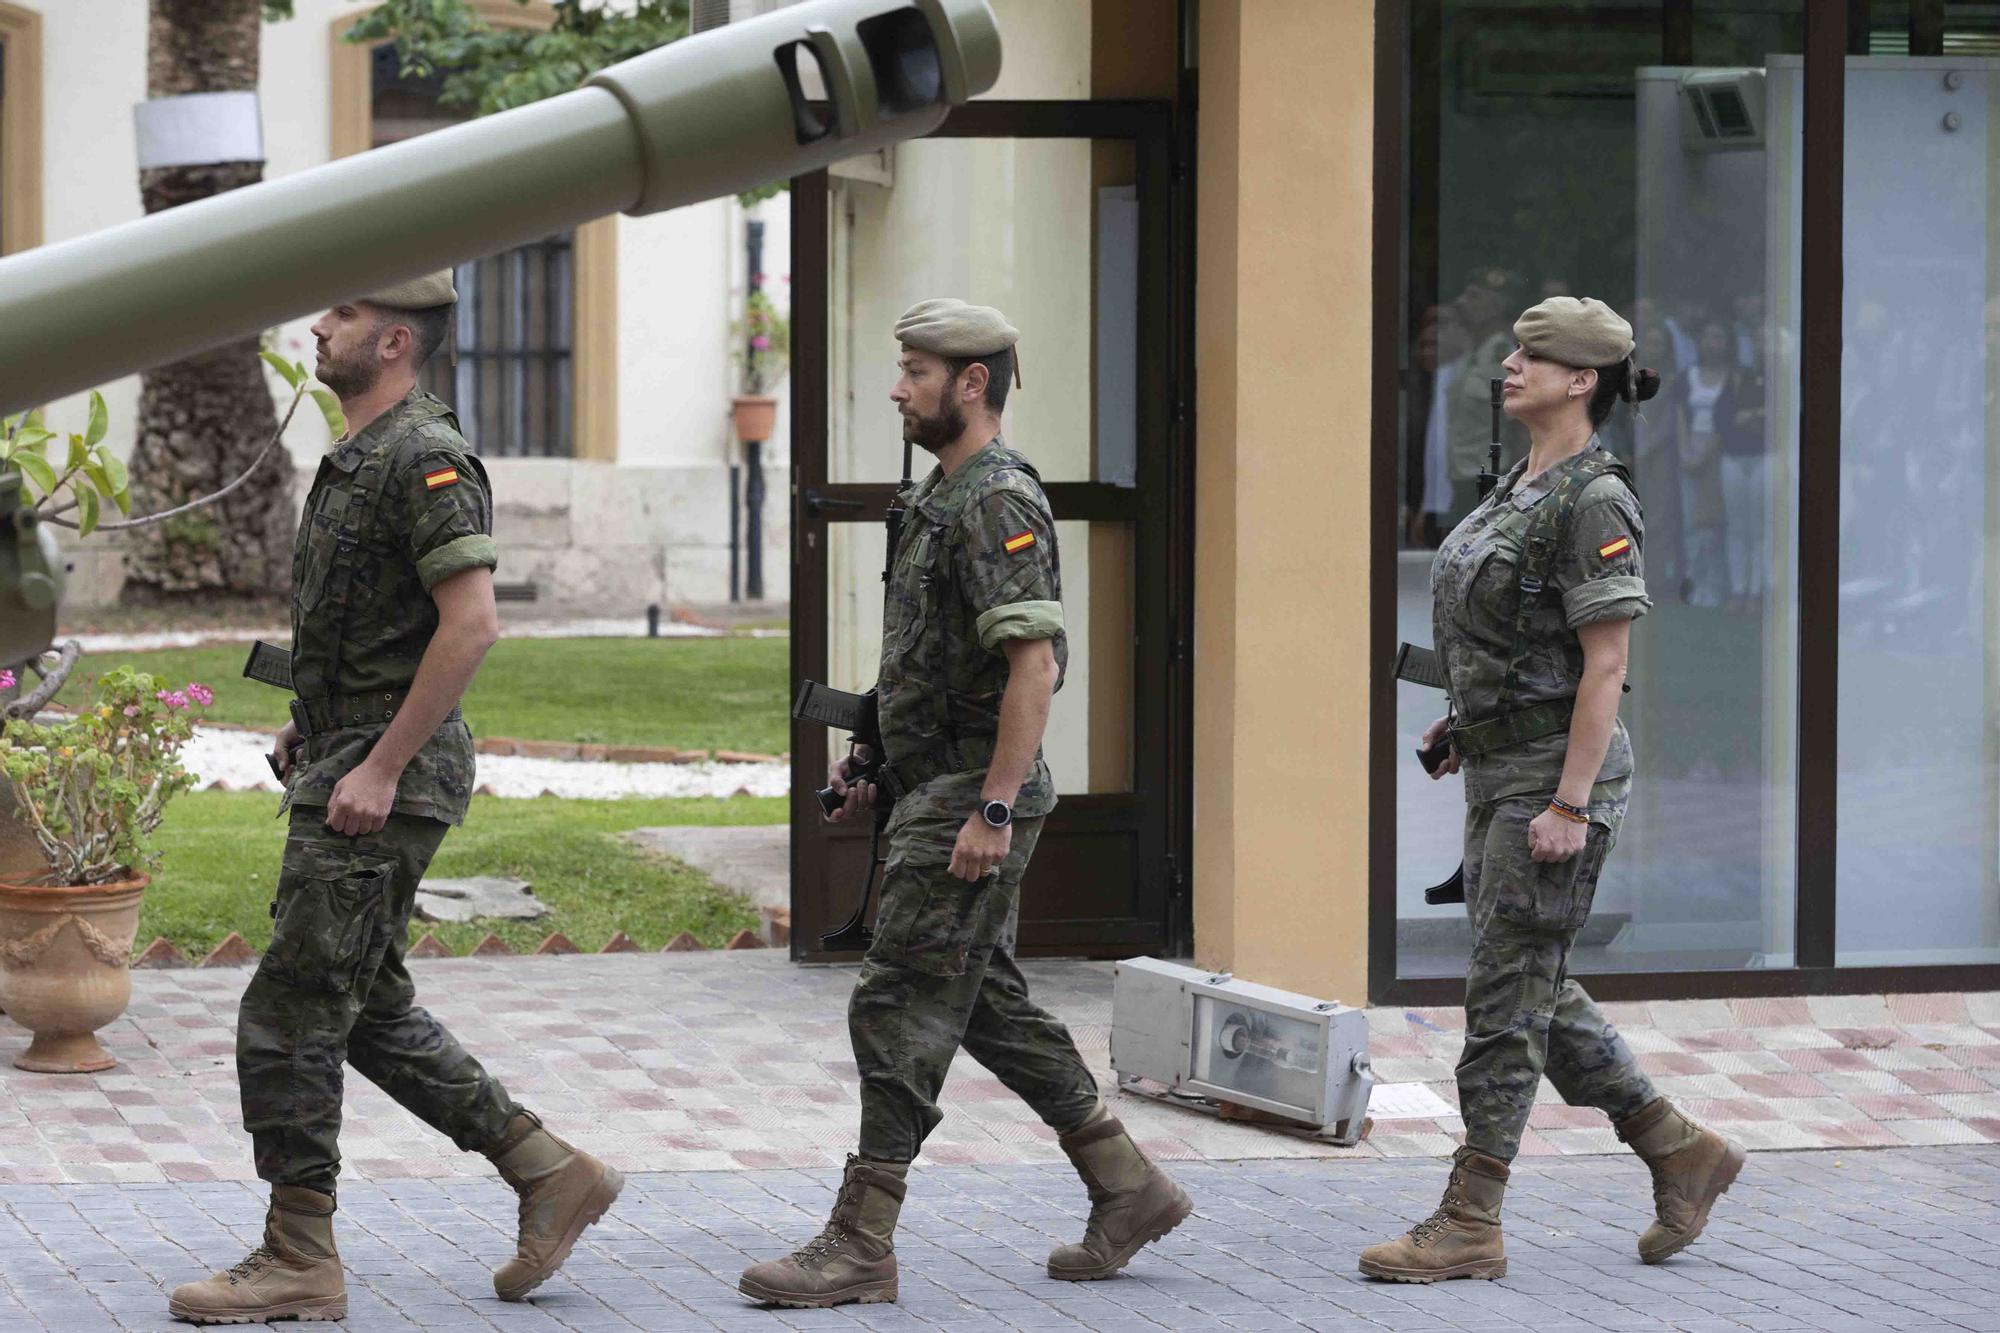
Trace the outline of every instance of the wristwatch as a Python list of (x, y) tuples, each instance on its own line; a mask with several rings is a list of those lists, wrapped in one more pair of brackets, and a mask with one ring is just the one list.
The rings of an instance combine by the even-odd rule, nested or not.
[(984, 802), (980, 809), (981, 816), (989, 826), (996, 828), (1004, 828), (1009, 826), (1013, 819), (1013, 812), (1009, 803), (997, 799)]

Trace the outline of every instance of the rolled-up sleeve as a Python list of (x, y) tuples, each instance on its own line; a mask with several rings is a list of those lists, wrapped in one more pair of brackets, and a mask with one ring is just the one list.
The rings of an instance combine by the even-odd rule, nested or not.
[(426, 451), (399, 479), (398, 495), (407, 520), (406, 538), (408, 552), (427, 591), (446, 579), (471, 568), (497, 569), (498, 553), (492, 534), (492, 506), (483, 473), (462, 454), (444, 448)]
[(1572, 521), (1573, 548), (1557, 573), (1566, 623), (1571, 628), (1604, 621), (1637, 619), (1651, 608), (1643, 573), (1643, 528), (1635, 500), (1622, 484), (1605, 496), (1587, 492)]

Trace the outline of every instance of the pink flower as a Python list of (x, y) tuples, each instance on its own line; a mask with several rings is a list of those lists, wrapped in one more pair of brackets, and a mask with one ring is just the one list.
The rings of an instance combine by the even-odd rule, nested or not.
[(0, 669), (0, 690), (6, 690), (13, 689), (17, 683), (17, 679), (12, 670)]
[(156, 691), (156, 699), (163, 703), (171, 710), (185, 709), (188, 705), (188, 698), (184, 692)]
[(186, 693), (194, 702), (205, 708), (213, 704), (214, 698), (214, 692), (208, 687), (199, 683), (190, 683), (187, 688)]
[(141, 710), (137, 705), (127, 705), (123, 710), (124, 715), (129, 718), (133, 718), (138, 716)]
[(751, 338), (750, 343), (752, 348), (760, 350), (767, 349), (770, 345), (770, 340), (767, 336), (759, 334)]

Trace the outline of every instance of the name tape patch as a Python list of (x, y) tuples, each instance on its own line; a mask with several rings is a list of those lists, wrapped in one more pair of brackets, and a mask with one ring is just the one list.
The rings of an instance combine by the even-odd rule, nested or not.
[(1601, 558), (1609, 560), (1629, 550), (1632, 544), (1629, 537), (1622, 536), (1599, 547), (1598, 552)]
[(1004, 544), (1004, 550), (1010, 554), (1018, 553), (1036, 544), (1036, 539), (1032, 531), (1024, 531), (1007, 539)]
[(425, 482), (428, 490), (434, 491), (441, 488), (455, 484), (459, 481), (459, 474), (457, 469), (448, 467), (425, 474)]

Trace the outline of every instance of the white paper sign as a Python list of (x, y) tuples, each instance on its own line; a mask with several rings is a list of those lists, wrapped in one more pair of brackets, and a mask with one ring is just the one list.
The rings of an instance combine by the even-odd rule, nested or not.
[(258, 95), (253, 91), (186, 94), (139, 103), (134, 108), (138, 164), (142, 169), (243, 161), (264, 161), (264, 153)]
[(1459, 1112), (1424, 1084), (1414, 1083), (1378, 1084), (1371, 1092), (1367, 1110), (1368, 1116), (1376, 1120), (1455, 1118)]

